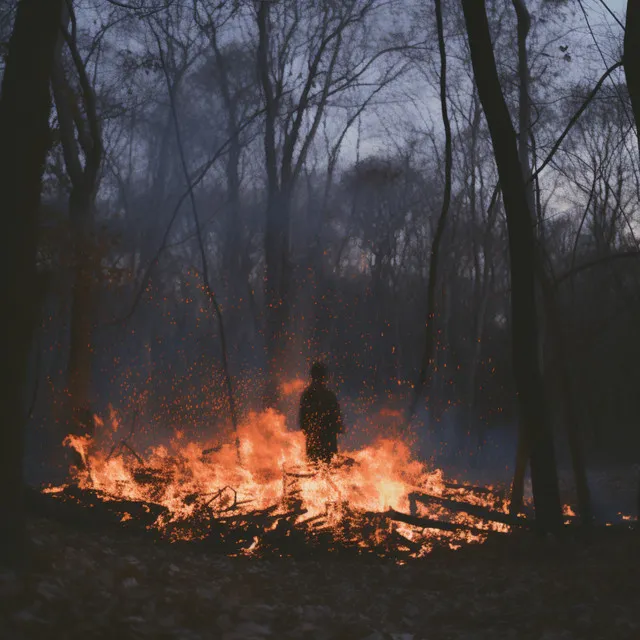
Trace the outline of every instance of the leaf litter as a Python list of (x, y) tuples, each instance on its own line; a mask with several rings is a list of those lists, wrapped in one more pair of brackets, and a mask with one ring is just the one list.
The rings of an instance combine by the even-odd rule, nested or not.
[(589, 535), (574, 532), (564, 540), (544, 539), (529, 533), (514, 534), (456, 551), (442, 549), (404, 565), (377, 558), (267, 558), (228, 557), (186, 545), (151, 544), (125, 535), (102, 535), (74, 530), (47, 520), (31, 521), (32, 565), (23, 575), (0, 569), (0, 638), (8, 640), (63, 638), (103, 639), (124, 638), (259, 640), (268, 638), (318, 640), (460, 640), (529, 639), (533, 640), (640, 639), (640, 582), (638, 578), (640, 539), (637, 531), (619, 526), (594, 531)]

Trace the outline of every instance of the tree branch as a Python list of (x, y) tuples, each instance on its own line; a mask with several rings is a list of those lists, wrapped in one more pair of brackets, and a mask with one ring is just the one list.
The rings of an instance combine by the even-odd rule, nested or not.
[(178, 119), (174, 92), (166, 65), (161, 41), (159, 37), (150, 25), (151, 30), (156, 40), (163, 71), (165, 77), (180, 159), (185, 179), (187, 183), (192, 212), (196, 229), (202, 267), (202, 278), (206, 293), (213, 307), (217, 318), (221, 344), (222, 362), (226, 383), (232, 423), (236, 436), (236, 447), (238, 459), (240, 455), (239, 441), (237, 433), (238, 423), (235, 400), (228, 362), (225, 328), (220, 307), (209, 280), (208, 271), (208, 266), (193, 187), (191, 183)]

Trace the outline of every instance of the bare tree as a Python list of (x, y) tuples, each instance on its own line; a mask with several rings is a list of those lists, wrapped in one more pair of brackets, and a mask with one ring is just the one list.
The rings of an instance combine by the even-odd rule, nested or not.
[[(240, 445), (237, 433), (238, 421), (235, 398), (228, 360), (228, 355), (225, 326), (220, 305), (210, 280), (208, 263), (194, 191), (194, 187), (191, 182), (189, 169), (182, 138), (175, 97), (175, 89), (172, 85), (166, 64), (161, 40), (156, 32), (150, 27), (156, 40), (159, 56), (167, 87), (180, 160), (185, 181), (187, 185), (198, 246), (201, 268), (201, 275), (205, 293), (212, 306), (217, 322), (221, 345), (222, 365), (226, 387), (232, 424), (235, 434), (235, 443), (238, 460), (240, 456)], [(232, 135), (232, 140), (236, 138)]]
[(451, 201), (452, 179), (452, 135), (447, 103), (447, 62), (441, 0), (435, 0), (435, 9), (439, 51), (440, 55), (440, 102), (445, 135), (444, 184), (444, 189), (442, 205), (431, 246), (427, 292), (427, 316), (425, 322), (425, 335), (424, 350), (419, 374), (413, 397), (409, 407), (407, 420), (410, 421), (417, 407), (418, 402), (423, 392), (428, 385), (432, 374), (431, 370), (434, 362), (436, 326), (436, 296), (440, 249)]
[[(291, 204), (294, 189), (331, 99), (355, 90), (375, 69), (374, 63), (385, 54), (404, 49), (405, 43), (396, 43), (373, 50), (367, 35), (367, 18), (379, 6), (377, 0), (355, 1), (340, 3), (324, 2), (317, 4), (296, 0), (285, 4), (260, 3), (256, 15), (258, 30), (257, 65), (265, 108), (265, 123), (264, 143), (267, 183), (265, 246), (266, 279), (265, 284), (266, 333), (268, 377), (264, 398), (266, 406), (273, 406), (277, 399), (278, 377), (290, 323), (293, 274), (290, 249)], [(391, 74), (387, 67), (382, 76)]]
[(521, 419), (531, 452), (531, 472), (537, 521), (542, 529), (556, 530), (561, 526), (562, 518), (553, 438), (547, 412), (545, 393), (538, 358), (538, 328), (535, 292), (535, 243), (527, 201), (525, 183), (518, 159), (516, 138), (498, 78), (484, 2), (473, 0), (463, 0), (462, 4), (465, 18), (475, 78), (492, 139), (508, 223), (512, 290), (511, 296), (513, 368), (516, 382)]

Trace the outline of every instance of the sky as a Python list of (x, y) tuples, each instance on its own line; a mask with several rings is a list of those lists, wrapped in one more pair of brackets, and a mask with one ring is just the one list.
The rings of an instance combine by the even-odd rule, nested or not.
[[(605, 4), (624, 24), (627, 0), (582, 0), (582, 4), (604, 55), (608, 66), (614, 62), (622, 42), (622, 32), (620, 27), (606, 9)], [(388, 143), (388, 136), (381, 132), (380, 138), (371, 134), (372, 130), (380, 128), (378, 115), (370, 110), (363, 118), (363, 129), (366, 133), (360, 143), (360, 150), (361, 156), (383, 152), (389, 152)], [(440, 110), (439, 101), (435, 95), (424, 95), (421, 101), (429, 118), (433, 121), (436, 128), (440, 125)], [(357, 132), (355, 126), (345, 140), (341, 155), (342, 159), (350, 163), (356, 160)], [(599, 77), (606, 67), (598, 58), (599, 54), (594, 53), (595, 64), (598, 68), (594, 70), (594, 77)], [(585, 24), (583, 37), (587, 46), (594, 49), (591, 36)], [(577, 63), (573, 68), (584, 77), (584, 69)], [(577, 0), (568, 0), (579, 12), (580, 8)]]

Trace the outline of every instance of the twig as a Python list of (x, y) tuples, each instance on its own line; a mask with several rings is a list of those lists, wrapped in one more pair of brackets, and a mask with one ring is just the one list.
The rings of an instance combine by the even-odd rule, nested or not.
[(145, 462), (137, 452), (124, 440), (121, 441), (121, 446), (128, 449), (134, 456), (141, 465), (145, 465)]
[(166, 81), (172, 117), (174, 124), (177, 144), (181, 163), (185, 179), (188, 185), (188, 193), (191, 203), (191, 207), (195, 225), (202, 266), (202, 275), (205, 291), (211, 302), (217, 318), (221, 344), (222, 360), (227, 389), (233, 428), (236, 434), (236, 449), (238, 460), (240, 456), (240, 446), (237, 428), (238, 424), (235, 400), (228, 363), (226, 338), (221, 310), (209, 280), (206, 253), (204, 247), (193, 186), (190, 181), (189, 173), (177, 115), (174, 92), (168, 72), (161, 41), (150, 23), (151, 30), (156, 40), (164, 76)]
[(234, 497), (233, 502), (230, 506), (226, 507), (226, 510), (231, 510), (237, 506), (237, 491), (231, 487), (227, 485), (216, 492), (209, 500), (205, 502), (205, 506), (209, 506), (213, 501), (221, 497), (224, 491), (228, 489), (232, 492)]
[(566, 272), (555, 278), (554, 284), (557, 286), (564, 281), (574, 276), (580, 272), (599, 265), (621, 259), (634, 258), (640, 257), (640, 251), (634, 249), (605, 255), (591, 260), (571, 268)]
[[(170, 233), (182, 205), (193, 190), (204, 179), (211, 168), (226, 151), (236, 134), (226, 138), (213, 155), (202, 167), (193, 178), (189, 177), (187, 181), (187, 188), (180, 196), (172, 212), (168, 225), (165, 229), (161, 243), (154, 256), (145, 270), (141, 282), (130, 309), (125, 315), (105, 323), (105, 327), (121, 324), (129, 320), (133, 315), (148, 286), (153, 269), (157, 266), (162, 252), (174, 245), (167, 245)], [(238, 128), (238, 133), (246, 128), (263, 113), (264, 109), (258, 109)]]
[(412, 492), (409, 496), (410, 504), (414, 505), (417, 500), (425, 504), (434, 503), (438, 504), (454, 512), (462, 512), (484, 520), (501, 523), (511, 526), (519, 526), (527, 528), (534, 526), (534, 522), (524, 518), (513, 517), (508, 514), (489, 509), (480, 505), (476, 505), (465, 502), (417, 492)]
[(625, 26), (618, 17), (613, 11), (607, 4), (604, 0), (599, 0), (600, 2), (608, 13), (612, 16), (616, 23), (622, 28), (623, 32), (625, 32), (626, 31)]
[(441, 0), (435, 0), (435, 9), (440, 59), (440, 98), (442, 118), (445, 132), (444, 193), (434, 236), (431, 244), (427, 293), (427, 312), (425, 324), (425, 342), (418, 379), (415, 385), (412, 399), (409, 405), (406, 422), (410, 423), (415, 413), (424, 389), (429, 389), (433, 376), (432, 368), (434, 361), (436, 347), (435, 338), (437, 280), (439, 263), (440, 248), (445, 229), (451, 202), (452, 180), (452, 134), (447, 103), (447, 63), (444, 30), (443, 25)]
[(622, 66), (622, 61), (618, 61), (606, 70), (575, 114), (572, 116), (564, 130), (553, 146), (543, 162), (529, 178), (530, 181), (537, 177), (542, 171), (551, 161), (566, 137), (602, 86), (605, 80), (618, 68)]

